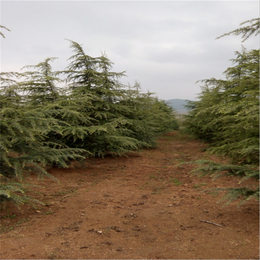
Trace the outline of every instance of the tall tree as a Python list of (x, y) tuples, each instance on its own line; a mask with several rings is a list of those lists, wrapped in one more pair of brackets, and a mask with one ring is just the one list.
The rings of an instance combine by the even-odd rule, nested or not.
[(54, 102), (58, 99), (59, 95), (59, 90), (56, 84), (61, 82), (61, 81), (52, 70), (50, 63), (58, 58), (48, 58), (41, 62), (36, 65), (28, 65), (22, 68), (31, 68), (35, 70), (31, 71), (27, 71), (18, 75), (23, 79), (20, 85), (21, 89), (24, 93), (27, 98), (27, 102), (29, 102), (33, 105), (37, 106), (39, 105), (43, 105), (49, 102)]
[[(67, 144), (73, 147), (81, 147), (89, 151), (95, 156), (102, 156), (109, 152), (116, 155), (132, 149), (137, 149), (138, 140), (131, 138), (126, 133), (130, 131), (124, 126), (127, 124), (127, 119), (122, 116), (122, 111), (128, 108), (116, 101), (123, 97), (124, 93), (118, 80), (124, 73), (111, 72), (112, 63), (108, 58), (103, 55), (96, 58), (86, 55), (81, 45), (73, 41), (70, 41), (74, 54), (69, 58), (70, 62), (66, 70), (62, 72), (67, 76), (66, 80), (71, 94), (69, 99), (78, 103), (76, 110), (81, 121), (72, 124), (73, 128), (81, 129), (81, 139), (75, 138), (75, 131), (65, 137)], [(87, 98), (89, 102), (81, 102)], [(83, 122), (86, 118), (89, 119), (88, 122)]]
[(186, 120), (187, 130), (199, 137), (208, 141), (212, 142), (212, 146), (211, 151), (221, 153), (229, 156), (236, 162), (258, 163), (258, 133), (259, 129), (258, 125), (259, 121), (258, 117), (259, 115), (259, 80), (258, 49), (247, 52), (244, 48), (241, 52), (236, 52), (237, 57), (233, 61), (235, 65), (227, 69), (225, 73), (227, 80), (218, 80), (213, 78), (208, 80), (204, 80), (205, 85), (202, 90), (199, 101), (193, 103), (192, 109)]
[[(224, 72), (226, 79), (222, 80), (213, 78), (202, 81), (204, 85), (198, 101), (189, 103), (188, 107), (190, 111), (185, 120), (186, 131), (193, 134), (199, 138), (207, 140), (211, 145), (210, 151), (214, 153), (224, 154), (231, 158), (234, 165), (218, 165), (211, 162), (199, 169), (208, 174), (216, 173), (222, 175), (226, 174), (237, 175), (244, 175), (244, 178), (259, 177), (257, 169), (259, 164), (259, 50), (253, 50), (247, 51), (243, 46), (241, 51), (235, 51), (235, 59), (232, 59), (233, 65)], [(241, 34), (244, 41), (253, 34), (259, 34), (259, 18), (241, 23), (243, 24), (250, 22), (250, 26), (243, 27), (223, 35), (218, 38), (232, 34), (236, 35)], [(259, 187), (256, 191), (245, 188), (229, 189), (228, 197), (229, 201), (242, 195), (246, 198), (259, 197)]]

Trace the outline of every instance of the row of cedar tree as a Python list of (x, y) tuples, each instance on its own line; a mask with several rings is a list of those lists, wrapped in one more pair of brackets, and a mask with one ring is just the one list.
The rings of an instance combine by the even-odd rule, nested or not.
[[(143, 148), (156, 146), (156, 138), (163, 133), (178, 128), (172, 108), (168, 106), (150, 93), (142, 93), (137, 82), (134, 87), (125, 86), (120, 83), (120, 79), (125, 73), (110, 72), (113, 64), (105, 55), (95, 58), (86, 55), (81, 45), (73, 41), (69, 41), (74, 54), (70, 59), (68, 67), (63, 71), (53, 73), (51, 63), (55, 58), (48, 58), (35, 66), (26, 66), (27, 71), (23, 73), (1, 73), (1, 84), (0, 107), (1, 119), (0, 123), (1, 141), (0, 167), (1, 171), (0, 198), (14, 200), (19, 203), (27, 200), (26, 196), (22, 196), (23, 188), (17, 180), (21, 179), (26, 173), (31, 172), (41, 175), (48, 175), (46, 168), (51, 166), (66, 167), (70, 160), (79, 160), (91, 156), (102, 156), (109, 154), (117, 156), (129, 151)], [(59, 76), (64, 74), (62, 81)]]
[[(247, 50), (242, 45), (242, 51), (235, 51), (235, 58), (231, 60), (234, 65), (226, 69), (224, 73), (227, 79), (223, 80), (213, 78), (201, 81), (204, 85), (199, 96), (199, 100), (188, 104), (189, 113), (185, 118), (185, 131), (199, 138), (204, 140), (210, 144), (210, 152), (228, 156), (231, 160), (231, 164), (227, 165), (218, 164), (210, 161), (196, 161), (202, 166), (198, 168), (198, 172), (202, 172), (203, 175), (215, 175), (216, 177), (226, 175), (242, 176), (241, 181), (251, 178), (259, 178), (259, 49)], [(217, 38), (232, 34), (237, 35), (242, 34), (242, 43), (252, 35), (258, 35), (260, 32), (260, 19), (256, 18), (251, 20), (241, 23), (241, 27), (229, 33), (225, 34)], [(259, 199), (259, 186), (255, 189), (251, 189), (244, 187), (229, 189), (226, 197), (224, 196), (228, 203), (242, 196), (243, 198), (242, 202), (254, 197)]]
[[(236, 52), (236, 57), (233, 61), (235, 66), (228, 68), (225, 72), (226, 80), (219, 80), (214, 78), (203, 80), (204, 84), (198, 101), (191, 102), (186, 106), (190, 111), (185, 117), (184, 123), (186, 132), (193, 135), (197, 138), (204, 140), (210, 144), (209, 152), (224, 155), (231, 159), (230, 164), (226, 165), (220, 164), (210, 161), (200, 160), (196, 162), (201, 165), (196, 171), (205, 175), (210, 175), (217, 177), (227, 175), (242, 176), (241, 182), (250, 178), (259, 178), (259, 50), (255, 50), (247, 51), (243, 48), (241, 52)], [(227, 188), (227, 195), (222, 199), (226, 199), (228, 203), (242, 197), (242, 202), (250, 199), (254, 197), (259, 199), (259, 187), (255, 189), (249, 189), (246, 187), (238, 188)]]
[[(120, 83), (120, 79), (125, 73), (110, 72), (113, 64), (105, 55), (95, 58), (86, 55), (81, 45), (73, 41), (69, 41), (74, 54), (70, 59), (70, 63), (64, 71), (53, 72), (50, 64), (55, 58), (49, 58), (35, 66), (26, 66), (34, 70), (21, 73), (1, 73), (0, 111), (1, 115), (0, 127), (1, 139), (0, 147), (1, 151), (0, 158), (1, 175), (0, 190), (0, 199), (11, 199), (17, 202), (22, 202), (27, 200), (26, 196), (21, 196), (23, 189), (17, 180), (21, 179), (26, 173), (33, 172), (39, 175), (48, 175), (45, 169), (52, 166), (67, 167), (69, 160), (79, 160), (90, 156), (121, 155), (126, 152), (143, 148), (155, 147), (157, 137), (166, 132), (179, 128), (173, 110), (167, 105), (149, 93), (142, 93), (138, 84), (133, 87), (127, 87)], [(226, 79), (220, 80), (213, 78), (202, 81), (204, 85), (198, 101), (188, 103), (189, 112), (184, 119), (183, 125), (186, 132), (206, 141), (210, 144), (210, 152), (224, 155), (231, 158), (231, 164), (227, 165), (218, 164), (210, 161), (196, 161), (203, 166), (198, 168), (203, 174), (244, 176), (242, 180), (250, 178), (258, 178), (259, 156), (259, 50), (247, 50), (243, 48), (235, 53), (235, 57), (232, 61), (233, 65), (224, 72)], [(259, 188), (254, 190), (245, 187), (230, 189), (228, 193), (228, 202), (242, 195), (247, 199), (255, 197), (259, 198)], [(242, 34), (244, 41), (253, 34), (259, 34), (259, 18), (241, 24), (250, 23), (250, 25), (235, 30), (227, 34)], [(64, 80), (59, 79), (63, 75)]]

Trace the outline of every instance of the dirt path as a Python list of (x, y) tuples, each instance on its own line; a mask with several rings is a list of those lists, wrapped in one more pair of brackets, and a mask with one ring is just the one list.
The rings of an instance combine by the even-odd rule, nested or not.
[[(258, 202), (253, 200), (247, 202), (240, 207), (233, 203), (225, 207), (220, 203), (216, 203), (222, 195), (212, 191), (203, 192), (203, 190), (216, 187), (233, 187), (238, 186), (238, 179), (233, 177), (221, 178), (215, 181), (208, 177), (198, 177), (188, 174), (194, 167), (190, 165), (176, 166), (182, 162), (191, 160), (212, 158), (216, 161), (221, 161), (221, 158), (210, 156), (204, 152), (206, 145), (199, 141), (190, 139), (177, 132), (166, 134), (159, 141), (159, 145), (157, 149), (141, 151), (122, 158), (89, 159), (81, 163), (75, 163), (68, 169), (53, 169), (49, 172), (59, 179), (59, 183), (49, 179), (38, 182), (34, 176), (29, 177), (29, 182), (42, 186), (35, 188), (37, 198), (45, 202), (47, 206), (39, 206), (35, 209), (25, 206), (19, 211), (14, 207), (7, 207), (1, 210), (1, 251), (0, 255), (2, 259), (18, 258), (23, 259), (55, 258), (72, 259), (160, 259), (259, 259), (259, 226), (259, 211)], [(256, 186), (257, 182), (247, 180), (247, 185)], [(212, 222), (222, 226), (215, 225), (203, 221)]]

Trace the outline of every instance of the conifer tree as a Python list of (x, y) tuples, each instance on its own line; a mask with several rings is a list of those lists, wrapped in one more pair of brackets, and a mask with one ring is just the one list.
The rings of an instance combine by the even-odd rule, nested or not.
[(27, 71), (18, 75), (23, 79), (20, 85), (21, 90), (23, 91), (23, 95), (27, 97), (26, 103), (27, 101), (33, 106), (45, 105), (50, 102), (54, 102), (58, 99), (59, 95), (59, 90), (56, 84), (62, 81), (57, 77), (56, 77), (54, 72), (52, 72), (52, 68), (50, 62), (58, 58), (48, 58), (36, 65), (28, 65), (22, 68), (31, 68), (35, 70), (31, 71)]
[(159, 101), (158, 98), (154, 97), (152, 92), (142, 93), (140, 84), (137, 81), (135, 85), (132, 89), (130, 88), (128, 89), (126, 99), (121, 101), (122, 102), (127, 105), (130, 109), (127, 115), (126, 115), (130, 121), (129, 128), (132, 132), (131, 136), (143, 142), (145, 142), (143, 147), (155, 147), (158, 136), (168, 131), (174, 130), (178, 129), (178, 126), (173, 109), (165, 104), (164, 101)]
[(212, 146), (211, 151), (227, 155), (232, 158), (235, 162), (257, 163), (259, 153), (258, 149), (259, 115), (259, 81), (258, 76), (259, 72), (258, 59), (258, 50), (253, 50), (249, 52), (242, 50), (242, 52), (236, 52), (237, 58), (233, 60), (235, 66), (227, 69), (225, 73), (228, 80), (220, 80), (214, 79), (204, 80), (205, 85), (202, 90), (199, 101), (193, 103), (193, 108), (190, 113), (186, 118), (186, 129), (200, 138), (212, 142)]
[[(221, 172), (221, 176), (227, 172), (234, 175), (245, 175), (246, 178), (259, 178), (257, 169), (259, 162), (259, 50), (252, 50), (248, 51), (242, 46), (242, 50), (234, 52), (236, 56), (232, 61), (234, 65), (230, 67), (224, 72), (226, 79), (220, 80), (213, 78), (201, 81), (205, 84), (199, 97), (199, 101), (189, 103), (188, 107), (190, 111), (185, 120), (186, 131), (211, 143), (211, 147), (208, 151), (225, 155), (231, 158), (234, 165), (216, 165), (211, 162), (200, 168), (204, 173), (213, 174)], [(254, 33), (259, 34), (259, 19), (251, 19), (252, 26), (239, 29), (223, 35), (236, 34), (243, 33), (243, 39), (245, 40)], [(239, 197), (239, 194), (243, 195), (245, 199), (255, 197), (259, 197), (259, 189), (252, 191), (246, 189), (229, 189), (228, 196), (229, 201)]]
[[(71, 46), (75, 54), (69, 58), (71, 62), (65, 71), (62, 72), (68, 77), (66, 78), (71, 95), (69, 99), (81, 103), (77, 105), (77, 111), (83, 118), (87, 118), (88, 122), (82, 122), (78, 125), (83, 131), (80, 139), (75, 138), (75, 134), (65, 136), (64, 139), (67, 144), (72, 147), (81, 147), (91, 152), (95, 156), (102, 156), (109, 152), (116, 155), (132, 149), (137, 149), (138, 145), (138, 141), (128, 136), (129, 130), (125, 126), (128, 120), (122, 116), (122, 111), (129, 109), (118, 102), (124, 93), (118, 80), (125, 73), (119, 73), (111, 72), (112, 64), (108, 58), (103, 55), (100, 57), (94, 58), (86, 55), (81, 45), (71, 40)], [(80, 101), (87, 98), (89, 103)], [(78, 127), (77, 122), (75, 126)]]
[[(28, 200), (27, 196), (23, 196), (23, 185), (18, 182), (29, 173), (34, 173), (40, 176), (44, 176), (52, 177), (46, 171), (45, 166), (50, 166), (57, 164), (63, 167), (67, 167), (67, 162), (72, 159), (82, 158), (82, 150), (67, 148), (57, 143), (47, 141), (46, 137), (51, 129), (58, 129), (58, 125), (57, 120), (42, 111), (36, 106), (34, 107), (28, 102), (29, 98), (22, 96), (20, 86), (26, 85), (14, 79), (14, 76), (20, 76), (19, 73), (1, 73), (0, 104), (0, 165), (1, 173), (0, 178), (1, 184), (0, 197), (14, 200), (21, 203)], [(30, 95), (30, 101), (34, 99)]]
[[(1, 170), (0, 197), (14, 200), (21, 203), (29, 200), (24, 194), (23, 184), (19, 181), (29, 173), (34, 173), (40, 176), (45, 175), (51, 177), (45, 168), (55, 165), (66, 168), (69, 160), (81, 159), (87, 156), (103, 156), (107, 154), (120, 155), (128, 151), (154, 146), (159, 135), (171, 129), (172, 125), (176, 123), (173, 112), (164, 102), (160, 101), (149, 93), (145, 94), (136, 89), (128, 89), (118, 81), (125, 76), (124, 72), (112, 72), (113, 63), (104, 54), (95, 58), (86, 55), (82, 47), (77, 43), (70, 40), (74, 55), (70, 59), (70, 64), (63, 72), (53, 72), (50, 64), (56, 58), (48, 58), (36, 65), (24, 66), (28, 70), (22, 73), (13, 72), (9, 73), (1, 73), (0, 102), (0, 166)], [(67, 86), (62, 88), (56, 86), (64, 82), (57, 76), (61, 73), (65, 73)]]

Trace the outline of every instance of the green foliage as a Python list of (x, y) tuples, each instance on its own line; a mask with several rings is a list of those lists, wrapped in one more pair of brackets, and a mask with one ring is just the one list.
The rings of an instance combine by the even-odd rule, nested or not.
[[(88, 156), (104, 156), (108, 154), (115, 156), (122, 155), (129, 151), (147, 147), (155, 147), (157, 137), (161, 134), (178, 127), (172, 109), (164, 103), (149, 93), (145, 94), (135, 87), (129, 89), (120, 83), (119, 79), (124, 76), (124, 72), (117, 73), (111, 71), (113, 63), (104, 55), (94, 58), (86, 55), (81, 45), (73, 41), (69, 41), (74, 54), (69, 59), (70, 63), (64, 71), (52, 71), (51, 63), (57, 58), (48, 58), (36, 65), (25, 66), (27, 71), (20, 73), (14, 72), (1, 74), (0, 105), (0, 151), (0, 163), (2, 180), (0, 198), (12, 199), (17, 202), (26, 202), (28, 198), (24, 194), (24, 188), (18, 183), (27, 173), (36, 173), (39, 177), (44, 176), (52, 177), (46, 169), (53, 166), (67, 167), (69, 161), (82, 159)], [(65, 79), (61, 80), (59, 75), (65, 75)]]
[(156, 98), (152, 96), (152, 93), (142, 93), (140, 90), (140, 84), (136, 83), (133, 89), (128, 89), (126, 99), (121, 101), (129, 107), (128, 113), (126, 115), (130, 122), (129, 128), (132, 132), (131, 136), (143, 142), (145, 142), (143, 147), (155, 147), (157, 137), (162, 134), (169, 131), (178, 129), (178, 124), (176, 120), (175, 115), (173, 110), (170, 106), (166, 105), (164, 101), (161, 101)]
[[(225, 175), (235, 175), (244, 176), (241, 181), (245, 179), (258, 177), (259, 153), (259, 50), (252, 50), (248, 51), (243, 47), (241, 51), (235, 51), (235, 59), (232, 59), (233, 65), (224, 72), (226, 79), (222, 80), (213, 78), (201, 81), (204, 85), (198, 101), (190, 102), (187, 106), (189, 113), (185, 118), (185, 131), (193, 135), (210, 143), (209, 152), (228, 156), (232, 160), (232, 164), (228, 165), (223, 165), (211, 162), (203, 161), (197, 161), (205, 165), (197, 170), (205, 174), (209, 174), (218, 177)], [(223, 198), (230, 202), (236, 199), (241, 195), (243, 197), (243, 201), (253, 197), (259, 197), (259, 189), (255, 190), (251, 190), (246, 188), (227, 189), (227, 195)], [(259, 18), (242, 23), (241, 25), (249, 22), (251, 25), (243, 27), (223, 35), (218, 38), (232, 34), (236, 35), (241, 34), (244, 41), (253, 34), (259, 34)]]
[(240, 182), (240, 183), (247, 179), (252, 178), (252, 177), (258, 179), (259, 177), (259, 173), (257, 167), (255, 167), (247, 165), (225, 165), (211, 161), (207, 160), (198, 160), (194, 162), (191, 163), (196, 163), (199, 165), (204, 165), (192, 171), (198, 174), (199, 172), (201, 176), (210, 175), (214, 177), (214, 179), (224, 176), (231, 176), (229, 175), (238, 176), (243, 176), (243, 177)]
[(259, 188), (258, 188), (255, 190), (249, 189), (245, 187), (241, 187), (243, 188), (233, 188), (219, 189), (217, 190), (222, 190), (226, 192), (226, 195), (222, 197), (223, 198), (219, 201), (226, 201), (225, 204), (226, 205), (236, 200), (240, 199), (240, 205), (251, 199), (255, 198), (255, 199), (259, 200)]
[(20, 89), (23, 93), (23, 95), (26, 99), (25, 102), (35, 106), (44, 105), (49, 102), (54, 102), (58, 99), (59, 95), (59, 90), (55, 84), (62, 82), (59, 78), (54, 75), (56, 74), (52, 72), (52, 68), (50, 62), (55, 60), (57, 58), (48, 58), (44, 60), (46, 61), (40, 63), (36, 65), (30, 65), (23, 68), (32, 68), (36, 70), (32, 71), (28, 71), (20, 74), (18, 76), (23, 79), (20, 83)]
[(0, 185), (0, 203), (7, 201), (12, 201), (19, 207), (20, 205), (25, 203), (30, 204), (40, 203), (41, 205), (41, 202), (26, 195), (27, 188), (25, 187), (29, 185), (27, 185), (17, 182), (11, 182), (11, 181), (4, 178), (2, 177), (4, 176), (0, 176), (1, 180)]
[[(247, 165), (234, 165), (230, 164), (226, 165), (208, 160), (198, 160), (181, 164), (196, 164), (200, 167), (195, 168), (191, 173), (201, 176), (211, 176), (214, 180), (221, 177), (228, 176), (237, 176), (241, 177), (239, 183), (240, 185), (244, 181), (250, 179), (250, 178), (259, 179), (259, 172), (258, 167)], [(246, 187), (241, 187), (237, 188), (217, 188), (213, 190), (220, 191), (225, 191), (226, 193), (221, 199), (220, 201), (226, 201), (225, 205), (226, 205), (236, 200), (240, 199), (240, 204), (244, 203), (244, 202), (254, 198), (259, 200), (259, 186), (256, 190), (249, 189)]]
[(244, 48), (241, 52), (236, 52), (237, 57), (233, 61), (236, 65), (229, 68), (224, 72), (228, 80), (218, 80), (213, 78), (208, 80), (202, 80), (205, 84), (199, 97), (201, 99), (189, 104), (190, 113), (186, 117), (185, 123), (186, 131), (194, 135), (211, 143), (212, 147), (210, 150), (212, 152), (226, 155), (232, 158), (233, 162), (242, 163), (257, 164), (259, 156), (259, 80), (258, 50), (254, 50), (247, 52)]
[[(56, 120), (45, 113), (31, 106), (24, 101), (24, 97), (19, 94), (20, 90), (20, 84), (15, 80), (7, 77), (12, 77), (17, 75), (2, 73), (1, 78), (0, 103), (0, 151), (1, 187), (1, 198), (12, 199), (18, 203), (28, 201), (25, 195), (20, 196), (23, 192), (22, 186), (18, 183), (26, 173), (36, 173), (39, 177), (44, 176), (52, 177), (46, 170), (46, 166), (59, 165), (63, 167), (67, 167), (67, 162), (71, 159), (84, 158), (80, 155), (84, 150), (77, 149), (73, 149), (65, 147), (60, 144), (47, 141), (46, 137), (50, 130), (57, 128), (58, 124)], [(9, 178), (10, 183), (7, 182)], [(3, 183), (3, 177), (5, 180)]]
[[(105, 55), (95, 58), (86, 55), (81, 45), (75, 42), (70, 41), (72, 49), (75, 54), (69, 58), (70, 63), (66, 70), (60, 73), (66, 74), (66, 81), (69, 87), (67, 99), (76, 104), (74, 111), (77, 111), (79, 118), (83, 117), (86, 122), (72, 122), (65, 120), (71, 125), (75, 125), (74, 130), (79, 126), (85, 128), (81, 133), (81, 138), (77, 138), (75, 131), (68, 135), (69, 131), (66, 131), (62, 138), (66, 144), (72, 147), (81, 147), (90, 152), (94, 156), (103, 156), (107, 154), (120, 155), (128, 151), (150, 146), (154, 145), (157, 136), (165, 131), (170, 122), (172, 123), (175, 119), (173, 114), (163, 118), (167, 113), (170, 114), (169, 108), (163, 107), (157, 99), (148, 94), (143, 94), (138, 90), (132, 89), (126, 89), (118, 80), (125, 75), (124, 72), (117, 73), (111, 71), (113, 64)], [(161, 124), (163, 120), (168, 120), (163, 123), (165, 129), (159, 130), (163, 125)], [(82, 101), (84, 99), (88, 99), (88, 102)]]
[(76, 54), (70, 57), (70, 64), (64, 72), (67, 77), (66, 80), (69, 86), (70, 94), (67, 99), (75, 103), (74, 111), (78, 114), (78, 121), (72, 122), (66, 119), (71, 127), (67, 128), (62, 138), (65, 143), (71, 147), (80, 147), (89, 151), (94, 156), (103, 156), (108, 153), (119, 155), (130, 150), (137, 149), (139, 144), (138, 140), (134, 139), (129, 136), (129, 131), (126, 127), (128, 120), (122, 113), (130, 109), (119, 102), (124, 98), (124, 91), (117, 79), (124, 75), (124, 73), (109, 72), (113, 65), (104, 55), (97, 58), (93, 58), (87, 55), (78, 43), (71, 41), (71, 46)]
[(260, 32), (260, 20), (259, 18), (255, 18), (250, 20), (242, 22), (240, 25), (241, 26), (246, 24), (250, 24), (234, 30), (228, 33), (226, 33), (217, 38), (218, 39), (225, 36), (233, 34), (235, 35), (239, 35), (242, 34), (242, 38), (243, 40), (242, 42), (246, 41), (251, 35), (255, 34), (255, 36), (259, 34)]

